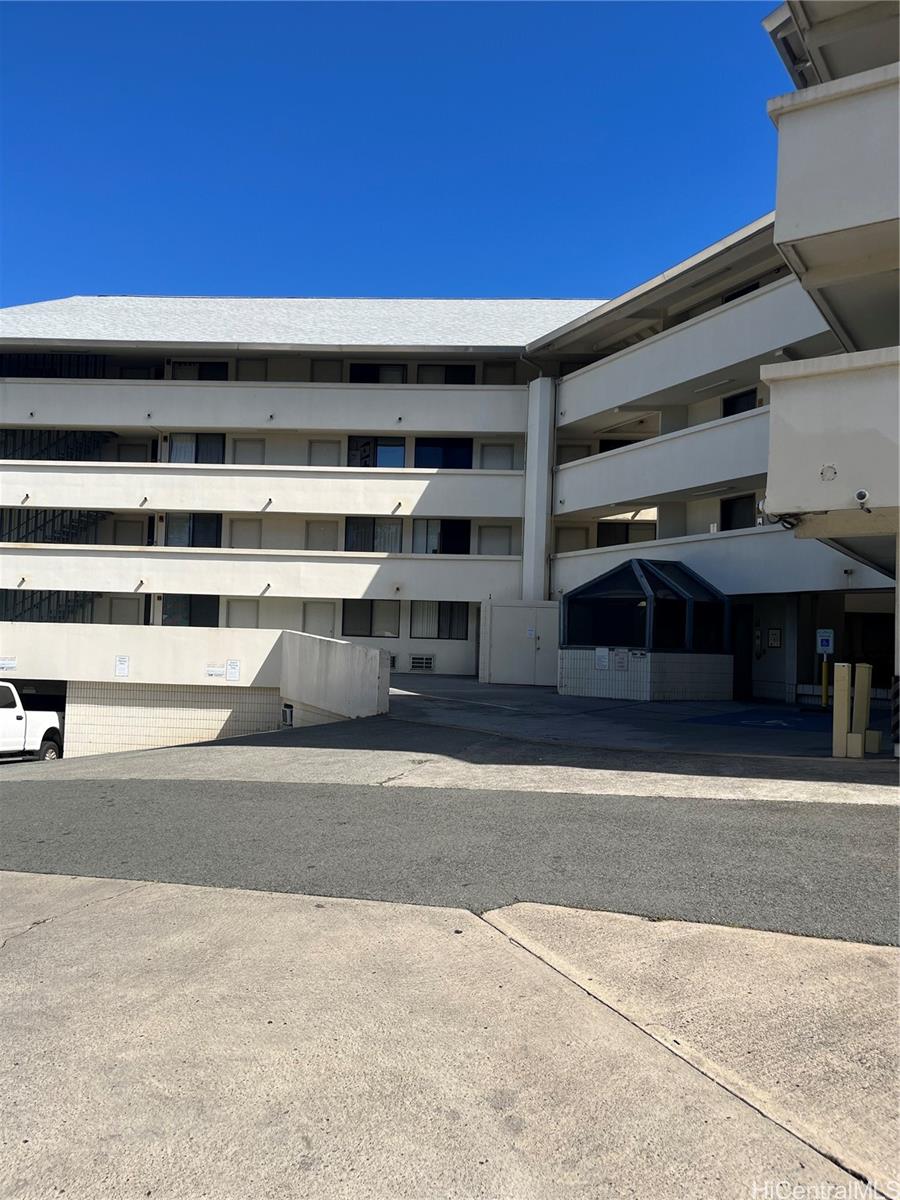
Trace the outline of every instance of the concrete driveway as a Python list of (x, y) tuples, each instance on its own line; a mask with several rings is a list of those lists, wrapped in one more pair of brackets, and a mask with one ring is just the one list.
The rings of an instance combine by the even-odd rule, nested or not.
[[(394, 673), (391, 678), (391, 715), (398, 719), (465, 728), (545, 742), (606, 749), (659, 753), (708, 754), (747, 756), (798, 756), (822, 758), (831, 756), (831, 713), (817, 708), (735, 701), (655, 703), (562, 696), (552, 688), (483, 685), (473, 678)], [(882, 732), (882, 759), (891, 758), (889, 715), (886, 709), (874, 709), (869, 724)]]
[(897, 1145), (897, 805), (890, 764), (599, 750), (395, 717), (386, 717), (202, 746), (8, 767), (2, 774), (0, 854), (3, 1137), (0, 1196), (26, 1200), (314, 1198), (358, 1200), (537, 1200), (613, 1198), (891, 1196)]

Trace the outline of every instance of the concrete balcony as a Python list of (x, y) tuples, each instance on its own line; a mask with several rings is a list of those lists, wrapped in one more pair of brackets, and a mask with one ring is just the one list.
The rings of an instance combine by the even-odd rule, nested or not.
[[(841, 355), (766, 368), (762, 375), (772, 400), (766, 507), (771, 514), (820, 514), (802, 522), (797, 533), (818, 530), (815, 536), (827, 536), (827, 525), (833, 536), (856, 533), (860, 536), (896, 533), (898, 497), (898, 372), (900, 352), (895, 348)], [(862, 508), (855, 494), (862, 489), (869, 494)]]
[(273, 383), (27, 379), (0, 379), (0, 424), (16, 427), (140, 430), (148, 434), (158, 431), (299, 430), (359, 433), (433, 433), (454, 434), (525, 433), (527, 421), (528, 388), (524, 386), (485, 386), (365, 385), (305, 383)]
[(757, 383), (760, 363), (774, 360), (776, 350), (812, 339), (828, 341), (813, 352), (824, 353), (832, 343), (827, 324), (795, 279), (786, 278), (645, 340), (566, 377), (558, 384), (557, 405), (558, 426), (564, 428), (626, 405), (649, 409), (669, 404), (690, 404), (705, 396), (732, 391)]
[(770, 100), (768, 110), (779, 131), (775, 241), (806, 288), (834, 324), (848, 350), (864, 350), (896, 342), (897, 316), (898, 219), (900, 212), (898, 193), (898, 93), (900, 70), (896, 62)]
[(687, 499), (692, 492), (734, 482), (754, 486), (766, 473), (768, 448), (768, 409), (763, 407), (749, 412), (681, 430), (567, 464), (557, 469), (553, 514), (558, 517), (621, 506), (646, 507), (666, 499)]
[(481, 470), (367, 469), (332, 467), (297, 467), (111, 462), (8, 461), (0, 463), (0, 505), (5, 507), (50, 509), (81, 508), (111, 511), (174, 511), (252, 513), (292, 513), (473, 518), (477, 517), (522, 518), (524, 501), (524, 477), (521, 472)]
[(719, 533), (688, 536), (614, 547), (579, 551), (555, 555), (551, 561), (551, 588), (555, 598), (633, 558), (672, 560), (681, 561), (727, 595), (743, 595), (838, 590), (849, 588), (848, 578), (844, 573), (848, 566), (854, 568), (851, 585), (858, 590), (890, 587), (890, 581), (883, 573), (857, 564), (837, 550), (816, 541), (798, 541), (790, 531), (778, 526), (764, 526)]
[(521, 558), (510, 556), (469, 556), (178, 548), (18, 543), (3, 546), (3, 586), (33, 590), (145, 594), (200, 594), (239, 597), (283, 597), (313, 599), (358, 598), (410, 600), (415, 599), (472, 601), (519, 599), (521, 590)]

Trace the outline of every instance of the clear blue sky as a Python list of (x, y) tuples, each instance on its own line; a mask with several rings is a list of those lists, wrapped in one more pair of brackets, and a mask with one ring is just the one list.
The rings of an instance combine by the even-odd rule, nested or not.
[(776, 140), (764, 103), (791, 85), (759, 22), (776, 0), (696, 3), (508, 3), (3, 3), (2, 19), (2, 304), (7, 305), (77, 293), (480, 296), (613, 296), (773, 208)]

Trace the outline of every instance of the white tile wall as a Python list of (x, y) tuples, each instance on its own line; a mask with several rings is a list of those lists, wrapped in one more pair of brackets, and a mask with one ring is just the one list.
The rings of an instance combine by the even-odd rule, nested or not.
[(270, 730), (279, 727), (281, 722), (281, 699), (279, 688), (189, 686), (104, 682), (70, 682), (67, 691), (64, 753), (66, 757), (185, 744)]
[(609, 668), (597, 669), (594, 648), (563, 648), (559, 654), (559, 692), (563, 694), (638, 701), (705, 700), (732, 699), (732, 659), (731, 655), (675, 653), (656, 651), (624, 650), (618, 652), (619, 660), (625, 655), (626, 669), (616, 668), (617, 651), (609, 648)]

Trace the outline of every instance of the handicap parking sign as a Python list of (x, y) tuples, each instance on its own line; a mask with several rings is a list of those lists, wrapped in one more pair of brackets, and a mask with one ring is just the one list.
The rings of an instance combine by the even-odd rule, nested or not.
[(833, 654), (834, 650), (834, 633), (833, 629), (817, 629), (816, 634), (817, 653), (825, 655)]

